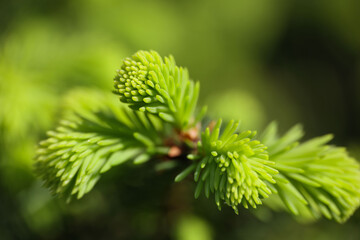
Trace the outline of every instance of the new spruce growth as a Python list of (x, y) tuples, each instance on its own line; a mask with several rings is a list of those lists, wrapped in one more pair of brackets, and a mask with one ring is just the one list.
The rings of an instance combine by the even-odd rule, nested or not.
[(360, 197), (359, 191), (360, 187), (360, 183), (359, 164), (347, 154), (346, 149), (326, 144), (332, 139), (332, 135), (327, 135), (309, 140), (303, 143), (298, 142), (304, 134), (301, 126), (295, 126), (286, 133), (283, 137), (279, 137), (277, 131), (277, 125), (273, 123), (268, 126), (261, 139), (263, 143), (267, 145), (270, 158), (275, 161), (279, 174), (274, 177), (277, 183), (272, 185), (280, 198), (289, 211), (296, 215), (305, 216), (309, 214), (318, 219), (322, 214), (327, 218), (336, 220), (341, 222), (347, 219), (356, 209), (359, 205)]
[(159, 119), (141, 112), (135, 112), (123, 106), (117, 106), (108, 96), (95, 91), (89, 91), (85, 92), (77, 90), (69, 94), (66, 104), (72, 107), (66, 113), (66, 120), (62, 120), (56, 130), (47, 132), (49, 138), (41, 142), (39, 148), (35, 166), (38, 174), (44, 180), (45, 186), (49, 187), (53, 192), (70, 200), (75, 195), (79, 198), (91, 190), (102, 174), (114, 166), (119, 165), (131, 160), (137, 165), (146, 162), (155, 154), (163, 154), (168, 150), (161, 145), (165, 130), (163, 125)]
[(198, 153), (200, 160), (195, 170), (194, 178), (197, 183), (195, 194), (196, 199), (199, 195), (201, 190), (204, 189), (205, 195), (209, 198), (210, 192), (214, 193), (216, 205), (220, 208), (222, 202), (224, 202), (238, 212), (237, 206), (241, 204), (246, 208), (250, 205), (255, 208), (257, 204), (262, 204), (261, 198), (267, 198), (272, 192), (265, 182), (275, 183), (273, 175), (278, 173), (277, 169), (271, 168), (276, 164), (269, 160), (265, 145), (261, 144), (260, 141), (254, 139), (255, 133), (247, 131), (236, 133), (239, 122), (230, 121), (221, 135), (220, 134), (221, 121), (220, 119), (210, 133), (209, 126), (201, 135), (201, 140), (198, 145)]
[(114, 80), (115, 94), (120, 95), (120, 101), (127, 103), (132, 109), (157, 115), (163, 120), (172, 123), (177, 127), (184, 128), (188, 125), (195, 108), (199, 92), (199, 84), (189, 80), (188, 71), (180, 67), (176, 66), (174, 58), (171, 56), (163, 60), (157, 52), (153, 51), (140, 51), (130, 58), (126, 58)]
[(238, 131), (239, 122), (231, 120), (223, 128), (222, 121), (212, 122), (200, 133), (202, 120), (207, 108), (200, 110), (196, 108), (200, 85), (190, 80), (187, 69), (176, 66), (173, 56), (163, 58), (155, 51), (139, 51), (131, 57), (124, 60), (114, 79), (114, 93), (120, 96), (121, 103), (115, 101), (113, 96), (93, 90), (78, 90), (71, 93), (66, 100), (67, 107), (63, 119), (55, 130), (47, 132), (48, 138), (40, 143), (35, 164), (36, 172), (52, 192), (69, 200), (74, 196), (80, 198), (92, 189), (103, 173), (118, 165), (131, 166), (130, 162), (140, 164), (150, 161), (174, 162), (186, 160), (189, 166), (180, 170), (175, 179), (176, 183), (192, 175), (195, 182), (195, 198), (199, 197), (202, 191), (208, 199), (212, 195), (219, 210), (224, 203), (233, 208), (237, 214), (240, 206), (256, 208), (263, 204), (275, 209), (282, 208), (297, 216), (316, 219), (322, 216), (341, 222), (345, 221), (360, 205), (360, 171), (358, 162), (349, 156), (346, 149), (328, 145), (331, 135), (315, 138), (300, 144), (300, 139), (304, 134), (300, 126), (293, 127), (282, 137), (278, 135), (276, 123), (271, 123), (259, 139), (253, 131)]

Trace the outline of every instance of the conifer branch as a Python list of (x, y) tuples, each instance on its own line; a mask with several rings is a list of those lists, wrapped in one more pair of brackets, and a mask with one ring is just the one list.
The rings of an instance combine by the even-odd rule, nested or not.
[(35, 164), (36, 172), (43, 180), (46, 186), (54, 193), (70, 199), (74, 196), (80, 198), (92, 189), (103, 173), (115, 166), (131, 161), (136, 164), (141, 164), (151, 160), (168, 160), (156, 163), (156, 168), (163, 171), (182, 165), (177, 162), (187, 160), (189, 165), (174, 178), (177, 183), (193, 173), (196, 184), (195, 195), (197, 199), (203, 190), (206, 197), (214, 196), (216, 204), (220, 210), (223, 203), (232, 207), (237, 214), (239, 205), (255, 208), (263, 203), (265, 198), (278, 199), (281, 205), (294, 215), (306, 217), (310, 215), (316, 219), (321, 216), (341, 222), (345, 221), (360, 205), (360, 171), (358, 162), (349, 156), (344, 148), (328, 145), (333, 136), (328, 135), (299, 143), (303, 133), (301, 126), (295, 126), (281, 137), (278, 136), (276, 123), (271, 124), (258, 141), (255, 137), (256, 131), (237, 131), (239, 122), (231, 121), (222, 130), (222, 120), (208, 127), (200, 134), (201, 122), (206, 111), (204, 107), (197, 116), (194, 115), (199, 91), (199, 84), (190, 80), (186, 69), (176, 66), (173, 56), (162, 59), (159, 54), (153, 51), (139, 51), (130, 58), (125, 59), (114, 80), (114, 93), (120, 96), (121, 103), (115, 102), (111, 97), (98, 91), (79, 90), (71, 93), (65, 101), (67, 108), (63, 119), (56, 130), (47, 132), (48, 138), (40, 143)]

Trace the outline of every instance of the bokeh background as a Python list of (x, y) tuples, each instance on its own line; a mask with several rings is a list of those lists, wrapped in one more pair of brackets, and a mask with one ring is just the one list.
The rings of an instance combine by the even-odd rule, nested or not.
[(59, 119), (61, 106), (68, 92), (79, 87), (94, 88), (111, 91), (113, 76), (122, 59), (140, 49), (154, 49), (162, 55), (174, 54), (178, 64), (188, 68), (192, 78), (202, 83), (200, 103), (209, 105), (209, 115), (242, 119), (242, 127), (261, 130), (269, 121), (278, 120), (282, 131), (297, 123), (304, 123), (307, 138), (332, 132), (336, 137), (333, 143), (348, 147), (351, 154), (360, 160), (360, 0), (320, 0), (316, 1), (256, 0), (248, 1), (182, 0), (133, 1), (59, 0), (14, 0), (0, 2), (0, 239), (176, 239), (181, 240), (238, 239), (360, 239), (360, 210), (348, 222), (342, 225), (325, 220), (301, 223), (285, 213), (274, 213), (265, 208), (254, 211), (243, 210), (237, 217), (230, 208), (219, 212), (213, 202), (203, 198), (195, 201), (193, 197), (194, 184), (190, 182), (172, 183), (176, 172), (157, 174), (148, 169), (141, 168), (127, 169), (115, 168), (105, 175), (93, 190), (81, 200), (67, 204), (63, 201), (52, 197), (35, 177), (32, 170), (33, 158), (37, 142), (45, 137), (46, 130), (53, 128)]

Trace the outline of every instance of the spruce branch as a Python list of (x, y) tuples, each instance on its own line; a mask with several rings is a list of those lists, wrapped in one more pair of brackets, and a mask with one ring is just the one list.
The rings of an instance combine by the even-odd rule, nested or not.
[(272, 123), (268, 127), (261, 139), (263, 143), (267, 145), (270, 159), (276, 162), (275, 168), (281, 173), (275, 176), (276, 184), (272, 184), (274, 191), (277, 192), (285, 207), (293, 214), (305, 217), (309, 215), (316, 219), (323, 216), (329, 219), (333, 219), (339, 222), (344, 222), (359, 207), (360, 201), (360, 170), (359, 165), (356, 160), (350, 157), (345, 148), (338, 147), (326, 144), (334, 137), (330, 135), (314, 138), (302, 143), (298, 143), (304, 134), (302, 128), (297, 124), (281, 137), (278, 136), (276, 123)]
[(223, 203), (232, 207), (237, 214), (239, 206), (256, 208), (268, 199), (279, 199), (280, 205), (294, 215), (306, 217), (311, 216), (316, 219), (322, 216), (342, 223), (360, 206), (360, 170), (357, 161), (350, 157), (344, 148), (328, 145), (331, 135), (315, 138), (303, 143), (299, 142), (304, 133), (298, 124), (281, 137), (278, 136), (276, 123), (272, 123), (257, 141), (255, 131), (237, 131), (239, 122), (231, 121), (223, 128), (221, 119), (201, 132), (201, 122), (207, 108), (202, 109), (199, 114), (194, 115), (199, 91), (199, 84), (190, 80), (186, 69), (176, 66), (173, 56), (162, 59), (159, 54), (153, 51), (139, 51), (130, 58), (125, 59), (114, 80), (114, 93), (120, 96), (121, 103), (98, 91), (80, 90), (72, 92), (65, 101), (67, 109), (58, 129), (47, 132), (48, 138), (40, 143), (35, 163), (36, 172), (43, 179), (45, 184), (54, 193), (70, 199), (74, 196), (80, 198), (92, 189), (102, 174), (117, 165), (128, 163), (142, 164), (150, 160), (162, 160), (155, 163), (155, 168), (162, 171), (186, 165), (174, 179), (177, 183), (193, 173), (196, 184), (195, 199), (204, 191), (206, 197), (214, 196), (215, 202), (220, 210)]

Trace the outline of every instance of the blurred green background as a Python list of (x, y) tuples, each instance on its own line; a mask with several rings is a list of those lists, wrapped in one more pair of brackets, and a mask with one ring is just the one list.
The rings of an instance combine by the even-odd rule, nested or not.
[(45, 132), (55, 126), (59, 118), (64, 97), (70, 90), (81, 87), (95, 88), (111, 91), (113, 76), (122, 59), (140, 49), (153, 49), (164, 55), (173, 54), (178, 64), (189, 68), (191, 78), (202, 82), (200, 103), (209, 105), (209, 114), (213, 117), (236, 118), (242, 120), (242, 127), (261, 130), (271, 120), (278, 120), (283, 131), (296, 123), (303, 123), (307, 132), (307, 138), (332, 132), (336, 137), (333, 143), (348, 146), (352, 155), (360, 159), (360, 0), (287, 1), (283, 0), (221, 1), (182, 0), (135, 1), (55, 0), (13, 0), (0, 2), (0, 239), (176, 239), (180, 240), (239, 239), (360, 239), (360, 211), (356, 212), (348, 222), (342, 225), (324, 220), (314, 223), (300, 223), (285, 213), (272, 213), (266, 207), (253, 211), (242, 210), (237, 217), (229, 207), (219, 212), (212, 201), (203, 198), (193, 200), (193, 182), (173, 183), (174, 172), (155, 174), (153, 170), (140, 168), (128, 169), (116, 168), (104, 175), (93, 191), (80, 200), (67, 205), (64, 201), (52, 197), (32, 173), (32, 162), (37, 142), (45, 137)]

